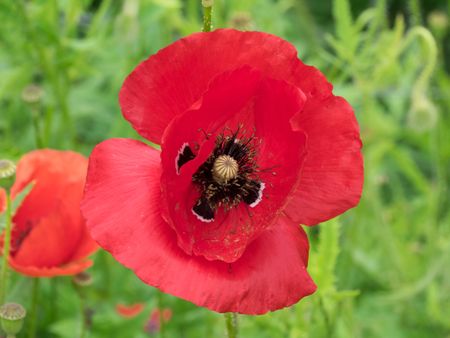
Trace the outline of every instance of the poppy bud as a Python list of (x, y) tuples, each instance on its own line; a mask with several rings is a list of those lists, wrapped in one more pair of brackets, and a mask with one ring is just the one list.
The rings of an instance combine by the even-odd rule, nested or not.
[(250, 30), (254, 29), (254, 24), (250, 13), (246, 12), (236, 12), (231, 16), (230, 21), (230, 26), (236, 29), (244, 31)]
[(212, 7), (214, 2), (213, 0), (202, 0), (202, 6), (205, 7)]
[(21, 96), (23, 100), (27, 103), (31, 104), (39, 102), (42, 98), (44, 93), (42, 88), (40, 86), (33, 84), (31, 84), (24, 88), (24, 89)]
[(15, 174), (16, 168), (15, 164), (12, 161), (4, 159), (0, 159), (0, 178), (5, 178), (13, 176)]
[(434, 104), (428, 99), (424, 93), (422, 93), (414, 97), (407, 119), (408, 125), (411, 129), (417, 132), (424, 132), (429, 130), (433, 128), (436, 124), (438, 117), (438, 112)]
[(88, 273), (83, 271), (73, 276), (72, 281), (76, 286), (85, 287), (91, 285), (93, 281), (92, 275)]
[(438, 11), (432, 11), (428, 16), (428, 20), (430, 28), (437, 37), (442, 38), (445, 34), (449, 26), (448, 17), (444, 12)]
[(7, 334), (7, 338), (13, 338), (18, 333), (19, 333), (22, 328), (25, 316), (26, 316), (26, 310), (20, 304), (12, 303), (7, 303), (0, 307), (0, 316), (1, 324), (3, 331)]

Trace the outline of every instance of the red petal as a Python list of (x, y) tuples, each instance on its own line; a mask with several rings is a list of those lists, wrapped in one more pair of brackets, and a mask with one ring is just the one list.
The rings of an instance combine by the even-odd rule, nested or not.
[(120, 93), (120, 104), (125, 117), (142, 136), (156, 143), (161, 143), (162, 134), (172, 119), (178, 114), (182, 113), (188, 109), (202, 96), (211, 80), (219, 74), (246, 65), (259, 70), (266, 76), (287, 81), (301, 88), (307, 96), (313, 95), (325, 97), (331, 93), (331, 86), (320, 72), (314, 68), (305, 65), (298, 59), (295, 47), (276, 36), (259, 32), (244, 32), (228, 29), (222, 29), (207, 33), (196, 33), (182, 39), (170, 45), (140, 64), (129, 76), (125, 81)]
[(360, 150), (362, 145), (359, 134), (359, 127), (351, 106), (341, 97), (331, 96), (323, 101), (315, 99), (308, 100), (303, 111), (294, 118), (293, 125), (307, 133), (307, 152), (299, 184), (297, 189), (285, 211), (291, 219), (302, 224), (313, 225), (332, 218), (357, 205), (361, 196), (363, 181), (363, 160)]
[(92, 261), (88, 260), (79, 261), (56, 267), (47, 267), (25, 266), (16, 263), (14, 260), (10, 259), (10, 266), (15, 270), (25, 275), (33, 277), (47, 277), (64, 276), (68, 276), (75, 275), (83, 271), (93, 265)]
[[(163, 173), (161, 184), (164, 191), (165, 202), (168, 213), (165, 218), (177, 232), (179, 245), (189, 254), (194, 253), (204, 255), (209, 259), (220, 259), (232, 261), (239, 257), (245, 248), (248, 238), (237, 241), (236, 238), (225, 240), (224, 236), (230, 232), (231, 223), (215, 222), (214, 227), (205, 228), (205, 224), (197, 219), (192, 213), (192, 209), (199, 195), (192, 182), (192, 176), (197, 169), (209, 156), (214, 147), (216, 135), (224, 130), (225, 126), (234, 127), (226, 122), (237, 115), (241, 116), (247, 113), (253, 117), (253, 112), (247, 109), (252, 103), (260, 83), (260, 73), (248, 67), (240, 69), (218, 76), (211, 85), (207, 93), (203, 96), (201, 104), (197, 109), (188, 111), (174, 119), (164, 134), (161, 159), (162, 159)], [(195, 144), (200, 145), (196, 158), (183, 166), (179, 176), (175, 169), (175, 159), (178, 151), (185, 142), (189, 143), (193, 149)], [(236, 220), (240, 219), (242, 214), (248, 219), (248, 213), (244, 210), (236, 214), (234, 209), (229, 218)], [(229, 247), (224, 254), (223, 245), (224, 241), (238, 247)], [(203, 242), (210, 240), (218, 244), (218, 248), (211, 247), (211, 245)], [(205, 140), (204, 133), (210, 134), (210, 140)], [(245, 220), (235, 221), (244, 227)], [(241, 232), (239, 236), (243, 236), (247, 232)], [(235, 229), (234, 233), (238, 234), (239, 232)]]
[(47, 268), (61, 265), (67, 263), (75, 250), (79, 240), (79, 233), (73, 229), (78, 227), (67, 215), (55, 210), (55, 212), (39, 221), (33, 227), (31, 231), (25, 238), (17, 251), (12, 258), (16, 265), (28, 266), (32, 266), (40, 268), (46, 267)]
[(261, 87), (255, 109), (256, 135), (262, 140), (258, 154), (258, 164), (261, 171), (260, 178), (266, 185), (261, 208), (256, 208), (254, 217), (258, 218), (258, 213), (265, 213), (262, 223), (269, 224), (281, 211), (289, 194), (296, 187), (299, 177), (301, 167), (304, 160), (306, 139), (304, 133), (300, 131), (293, 131), (290, 122), (291, 118), (302, 110), (306, 99), (305, 95), (297, 88), (283, 81), (266, 79)]
[(308, 248), (307, 238), (303, 230), (286, 219), (280, 219), (249, 246), (244, 254), (237, 262), (230, 264), (217, 261), (208, 261), (201, 257), (187, 255), (177, 246), (175, 233), (160, 216), (160, 174), (159, 155), (157, 151), (137, 141), (115, 139), (104, 142), (96, 147), (91, 156), (85, 197), (82, 203), (82, 211), (86, 218), (93, 237), (120, 262), (134, 271), (143, 281), (164, 291), (210, 309), (221, 312), (236, 312), (250, 314), (259, 314), (294, 304), (301, 298), (314, 292), (315, 286), (306, 271)]
[(142, 303), (137, 303), (129, 305), (126, 305), (120, 303), (116, 305), (116, 312), (123, 317), (128, 318), (136, 317), (138, 315), (144, 310), (145, 305)]
[[(67, 151), (64, 152), (47, 149), (30, 152), (22, 157), (18, 163), (15, 182), (11, 189), (12, 199), (29, 184), (35, 182), (32, 190), (25, 199), (21, 205), (14, 218), (14, 223), (21, 224), (31, 219), (35, 220), (46, 216), (56, 210), (58, 205), (63, 198), (65, 189), (67, 184), (75, 184), (79, 186), (79, 190), (82, 191), (87, 169), (87, 159), (78, 153)], [(71, 213), (75, 215), (80, 214), (76, 208), (71, 208)]]
[[(87, 225), (93, 238), (97, 241), (101, 240), (101, 246), (110, 252), (113, 248), (118, 251), (129, 245), (129, 238), (133, 237), (135, 219), (152, 227), (152, 219), (149, 219), (148, 210), (160, 210), (161, 199), (160, 184), (160, 152), (139, 141), (127, 139), (110, 139), (99, 144), (95, 147), (89, 159), (89, 165), (85, 193), (81, 205), (81, 210), (87, 221)], [(150, 194), (149, 185), (157, 181), (157, 193)]]
[(4, 211), (6, 210), (6, 203), (7, 205), (6, 198), (6, 191), (2, 188), (0, 188), (0, 214)]

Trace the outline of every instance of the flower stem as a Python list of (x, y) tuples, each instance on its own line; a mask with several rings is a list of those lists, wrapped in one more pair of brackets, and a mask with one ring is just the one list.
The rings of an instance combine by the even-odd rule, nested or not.
[(86, 298), (85, 293), (83, 287), (74, 283), (72, 283), (74, 289), (77, 295), (78, 295), (80, 308), (79, 308), (81, 316), (81, 325), (80, 329), (79, 338), (83, 338), (87, 335), (90, 328), (90, 321), (88, 309), (86, 306)]
[(227, 337), (230, 338), (237, 338), (238, 329), (237, 324), (237, 314), (235, 313), (226, 313), (224, 314), (225, 318), (227, 333)]
[(34, 278), (33, 280), (32, 293), (32, 298), (31, 309), (29, 319), (30, 317), (28, 336), (30, 338), (35, 338), (36, 332), (37, 312), (37, 308), (39, 293), (39, 289), (40, 279), (38, 278)]
[(165, 328), (163, 314), (163, 292), (158, 289), (157, 292), (157, 300), (159, 312), (159, 334), (160, 338), (164, 338), (165, 336)]
[(202, 0), (202, 5), (204, 9), (203, 26), (203, 32), (209, 32), (211, 31), (212, 23), (212, 12), (213, 0)]
[(6, 214), (5, 212), (6, 220), (4, 240), (3, 254), (1, 270), (0, 279), (0, 305), (4, 303), (6, 297), (8, 278), (7, 273), (8, 275), (8, 262), (10, 249), (11, 235), (12, 222), (11, 218), (12, 208), (10, 195), (6, 193)]

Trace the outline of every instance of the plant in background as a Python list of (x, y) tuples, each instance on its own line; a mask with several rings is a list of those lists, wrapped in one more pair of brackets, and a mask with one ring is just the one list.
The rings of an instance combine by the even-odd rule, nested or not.
[(120, 262), (135, 272), (143, 281), (164, 291), (215, 311), (260, 314), (292, 305), (315, 290), (315, 285), (306, 271), (308, 260), (308, 239), (299, 224), (314, 225), (340, 214), (358, 203), (362, 189), (363, 169), (358, 125), (350, 105), (343, 98), (332, 95), (332, 87), (318, 70), (299, 61), (295, 48), (287, 42), (271, 34), (223, 29), (212, 32), (193, 34), (170, 45), (139, 65), (126, 80), (120, 93), (120, 103), (124, 116), (145, 139), (162, 146), (159, 151), (141, 142), (128, 139), (112, 139), (99, 144), (91, 155), (82, 210), (94, 239)]
[[(83, 219), (80, 213), (79, 206), (83, 191), (87, 166), (87, 159), (78, 153), (67, 151), (59, 151), (46, 149), (31, 152), (23, 156), (17, 165), (16, 176), (10, 195), (0, 188), (0, 212), (6, 209), (6, 227), (1, 239), (1, 245), (3, 249), (3, 259), (0, 291), (2, 303), (5, 299), (7, 291), (7, 269), (8, 265), (19, 273), (33, 277), (50, 277), (66, 275), (74, 275), (87, 269), (93, 263), (85, 258), (96, 250), (97, 246), (88, 233)], [(39, 279), (34, 279), (29, 331), (32, 338), (35, 334)]]

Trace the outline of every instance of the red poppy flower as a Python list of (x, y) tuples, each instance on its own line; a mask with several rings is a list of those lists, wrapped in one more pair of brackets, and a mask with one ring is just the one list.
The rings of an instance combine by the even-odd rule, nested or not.
[(177, 41), (140, 64), (125, 81), (120, 93), (120, 103), (124, 116), (143, 137), (161, 145), (161, 152), (141, 142), (127, 139), (112, 139), (99, 144), (91, 154), (86, 188), (82, 208), (93, 237), (120, 262), (131, 269), (145, 282), (167, 292), (219, 312), (258, 314), (288, 306), (315, 291), (316, 287), (306, 270), (308, 258), (308, 239), (299, 224), (313, 225), (333, 217), (356, 205), (361, 195), (363, 174), (359, 128), (351, 107), (345, 100), (332, 94), (332, 87), (318, 70), (302, 63), (292, 45), (274, 35), (225, 29), (207, 33), (197, 33)]
[(16, 179), (11, 189), (12, 200), (29, 184), (33, 184), (31, 191), (24, 199), (13, 217), (13, 224), (11, 240), (10, 264), (13, 269), (26, 275), (40, 277), (50, 277), (60, 275), (72, 275), (83, 271), (93, 263), (85, 258), (98, 247), (90, 237), (79, 209), (87, 168), (87, 159), (81, 155), (70, 151), (38, 150), (29, 153), (22, 157), (17, 166)]
[(119, 304), (116, 305), (116, 312), (121, 316), (127, 318), (131, 318), (135, 317), (141, 313), (144, 309), (144, 307), (145, 307), (143, 303), (137, 303), (129, 305), (119, 303)]

